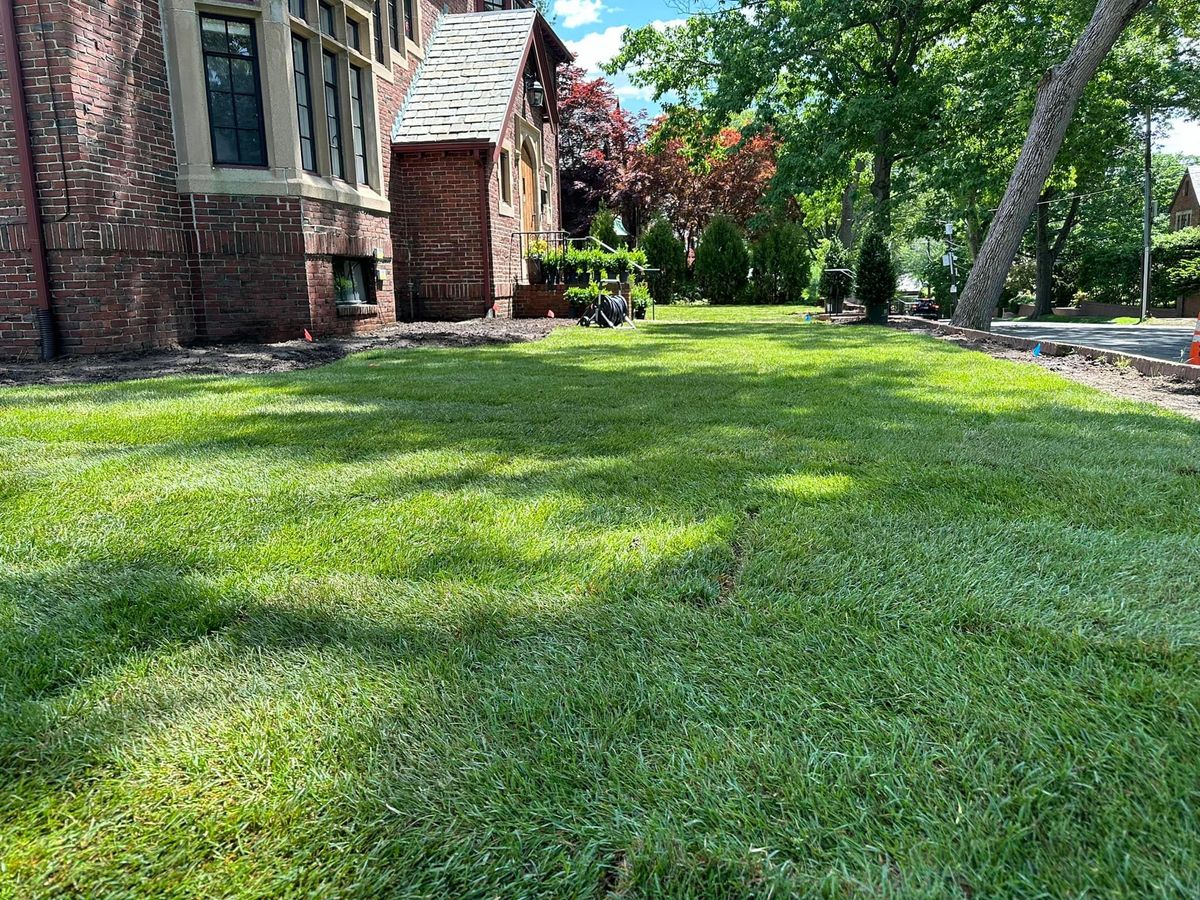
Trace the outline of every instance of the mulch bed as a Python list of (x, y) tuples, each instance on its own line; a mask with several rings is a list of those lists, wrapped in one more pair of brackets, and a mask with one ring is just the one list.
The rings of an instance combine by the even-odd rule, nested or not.
[(536, 341), (547, 336), (554, 328), (574, 322), (560, 319), (478, 319), (460, 323), (434, 322), (399, 323), (358, 336), (332, 338), (310, 343), (302, 340), (273, 344), (238, 343), (79, 357), (66, 357), (49, 363), (0, 361), (0, 385), (61, 384), (109, 382), (168, 376), (250, 375), (296, 371), (325, 365), (357, 352), (376, 349), (395, 349), (425, 347), (457, 348)]

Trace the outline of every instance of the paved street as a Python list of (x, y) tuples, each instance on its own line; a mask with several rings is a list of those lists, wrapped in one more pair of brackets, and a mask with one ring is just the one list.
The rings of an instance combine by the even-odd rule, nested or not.
[(1176, 362), (1186, 359), (1193, 333), (1192, 329), (1177, 327), (1142, 327), (1084, 324), (1025, 322), (994, 323), (993, 331), (1025, 338), (1082, 345), (1128, 353)]

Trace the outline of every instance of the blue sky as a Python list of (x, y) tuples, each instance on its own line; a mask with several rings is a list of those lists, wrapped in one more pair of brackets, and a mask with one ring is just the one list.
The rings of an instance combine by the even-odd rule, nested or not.
[[(611, 59), (620, 50), (622, 34), (627, 27), (638, 27), (650, 24), (666, 24), (680, 21), (683, 15), (680, 11), (686, 4), (673, 0), (640, 0), (636, 2), (617, 0), (555, 0), (553, 7), (556, 30), (577, 56), (577, 62), (594, 76), (600, 74), (599, 65)], [(628, 109), (656, 111), (646, 91), (633, 87), (623, 74), (612, 79), (623, 104)]]
[[(554, 0), (553, 9), (556, 29), (577, 56), (577, 61), (594, 76), (600, 74), (599, 65), (611, 59), (620, 49), (622, 35), (626, 27), (635, 27), (651, 24), (668, 24), (680, 21), (686, 14), (683, 10), (692, 5), (685, 0), (580, 0)], [(1157, 142), (1162, 149), (1171, 152), (1200, 155), (1200, 123), (1180, 119), (1161, 134)], [(634, 110), (642, 109), (654, 113), (657, 109), (645, 90), (633, 87), (623, 74), (612, 79), (624, 107)]]

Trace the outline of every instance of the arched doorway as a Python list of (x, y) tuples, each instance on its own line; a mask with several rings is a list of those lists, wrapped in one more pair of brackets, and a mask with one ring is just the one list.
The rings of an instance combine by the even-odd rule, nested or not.
[(536, 160), (533, 149), (529, 141), (522, 141), (519, 166), (522, 227), (523, 232), (531, 233), (538, 231), (537, 218), (538, 189), (535, 164)]

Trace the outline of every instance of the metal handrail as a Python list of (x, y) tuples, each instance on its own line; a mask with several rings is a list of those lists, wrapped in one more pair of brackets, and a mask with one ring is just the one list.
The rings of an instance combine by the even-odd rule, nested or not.
[[(569, 237), (564, 230), (550, 231), (513, 232), (512, 241), (518, 244), (516, 257), (518, 269), (527, 258), (528, 247), (535, 241), (544, 241), (553, 248), (564, 250), (571, 245), (591, 244), (609, 253), (616, 253), (617, 250), (594, 236), (588, 235), (582, 238)], [(661, 271), (660, 269), (644, 266), (630, 260), (629, 265), (641, 277)], [(652, 321), (656, 318), (656, 303), (651, 296), (648, 311)], [(520, 271), (514, 274), (514, 284), (520, 283)]]

